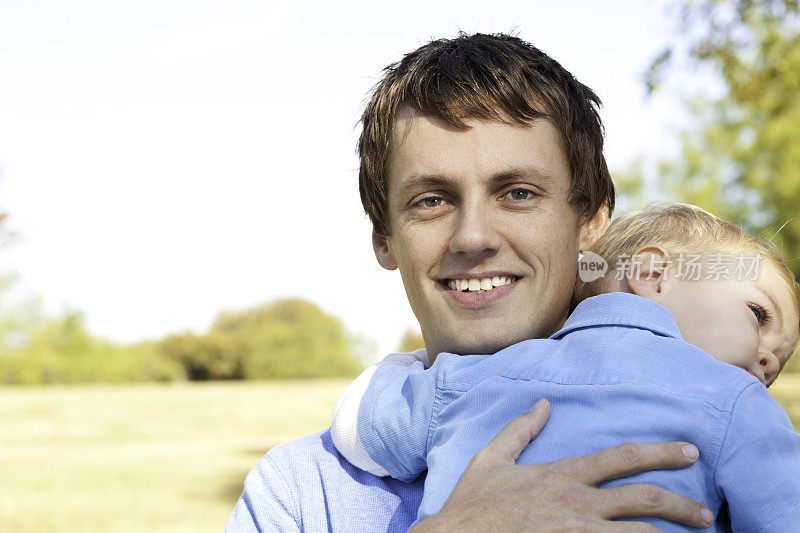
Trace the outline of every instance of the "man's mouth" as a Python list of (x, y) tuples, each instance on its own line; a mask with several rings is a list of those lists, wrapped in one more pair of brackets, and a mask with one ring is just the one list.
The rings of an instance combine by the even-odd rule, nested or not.
[(492, 276), (494, 277), (463, 279), (451, 279), (442, 281), (452, 290), (457, 290), (463, 292), (481, 293), (490, 291), (494, 288), (512, 284), (520, 278), (513, 276)]

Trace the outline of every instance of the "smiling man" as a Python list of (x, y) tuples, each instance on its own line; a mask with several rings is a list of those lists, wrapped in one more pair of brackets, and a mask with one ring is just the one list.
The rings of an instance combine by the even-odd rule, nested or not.
[[(491, 353), (524, 339), (546, 337), (558, 330), (567, 317), (577, 270), (577, 250), (589, 248), (605, 228), (609, 211), (604, 205), (587, 221), (581, 207), (570, 203), (572, 177), (557, 130), (547, 119), (535, 119), (529, 126), (466, 119), (466, 129), (458, 129), (439, 117), (423, 116), (406, 106), (399, 111), (392, 138), (397, 140), (390, 155), (388, 169), (388, 236), (373, 233), (373, 242), (379, 263), (386, 269), (399, 268), (411, 307), (420, 322), (430, 362), (442, 351), (465, 354)], [(613, 202), (610, 182), (603, 202)]]
[[(547, 337), (560, 328), (567, 316), (576, 278), (578, 252), (591, 246), (605, 230), (614, 201), (614, 190), (602, 152), (603, 140), (596, 95), (545, 54), (516, 37), (480, 34), (430, 42), (387, 69), (362, 116), (363, 130), (359, 143), (361, 199), (374, 227), (372, 242), (378, 262), (386, 269), (399, 269), (410, 304), (421, 325), (429, 364), (441, 351), (462, 354), (491, 353), (524, 339)], [(651, 485), (634, 484), (613, 489), (597, 489), (597, 483), (646, 470), (683, 467), (697, 460), (697, 448), (687, 443), (630, 443), (589, 455), (541, 465), (515, 465), (516, 458), (546, 421), (547, 409), (541, 406), (510, 422), (484, 450), (476, 455), (440, 512), (417, 526), (414, 531), (533, 530), (649, 531), (652, 525), (610, 521), (619, 517), (657, 516), (702, 528), (710, 523), (700, 504)], [(422, 494), (423, 478), (408, 484), (357, 469), (337, 453), (328, 430), (271, 449), (248, 475), (243, 493), (227, 525), (228, 531), (405, 531), (413, 523)]]

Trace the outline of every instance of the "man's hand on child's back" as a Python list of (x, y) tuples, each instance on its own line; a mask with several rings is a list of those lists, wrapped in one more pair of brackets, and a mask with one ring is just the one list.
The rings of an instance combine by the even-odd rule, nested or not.
[(699, 528), (709, 527), (713, 519), (710, 511), (699, 503), (653, 485), (635, 484), (612, 488), (597, 489), (597, 483), (649, 470), (685, 467), (697, 461), (698, 453), (696, 446), (681, 442), (659, 443), (629, 443), (591, 454), (539, 465), (516, 465), (516, 458), (544, 426), (549, 414), (549, 403), (542, 399), (528, 412), (514, 419), (501, 430), (486, 447), (475, 455), (439, 513), (420, 523), (412, 530), (416, 533), (435, 531), (588, 531), (596, 532), (660, 531), (652, 525), (639, 522), (612, 522), (612, 518), (633, 517), (658, 517)]

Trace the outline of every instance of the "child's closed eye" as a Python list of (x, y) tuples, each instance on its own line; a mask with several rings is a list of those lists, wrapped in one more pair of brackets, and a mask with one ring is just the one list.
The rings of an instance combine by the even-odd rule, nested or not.
[(764, 307), (758, 304), (754, 303), (749, 303), (748, 306), (756, 317), (758, 324), (763, 326), (771, 320), (771, 315), (768, 310)]

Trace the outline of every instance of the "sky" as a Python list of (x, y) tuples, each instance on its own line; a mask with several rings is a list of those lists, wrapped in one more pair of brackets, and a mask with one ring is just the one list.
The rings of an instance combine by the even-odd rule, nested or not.
[(4, 1), (0, 5), (0, 209), (11, 213), (11, 227), (22, 236), (14, 246), (1, 250), (0, 271), (18, 273), (22, 289), (40, 295), (51, 313), (81, 309), (92, 333), (116, 342), (130, 342), (182, 331), (204, 332), (220, 311), (241, 309), (283, 297), (306, 298), (342, 320), (349, 331), (373, 342), (374, 356), (395, 350), (404, 330), (418, 327), (405, 297), (399, 273), (382, 270), (375, 261), (370, 242), (371, 227), (358, 199), (356, 145), (360, 112), (383, 67), (430, 40), (463, 32), (513, 32), (547, 52), (601, 96), (607, 137), (606, 154), (611, 170), (623, 168), (639, 155), (662, 156), (674, 145), (678, 100), (670, 91), (654, 99), (645, 98), (642, 73), (675, 32), (675, 21), (662, 3), (651, 0), (594, 2), (486, 1), (327, 2), (218, 0)]

